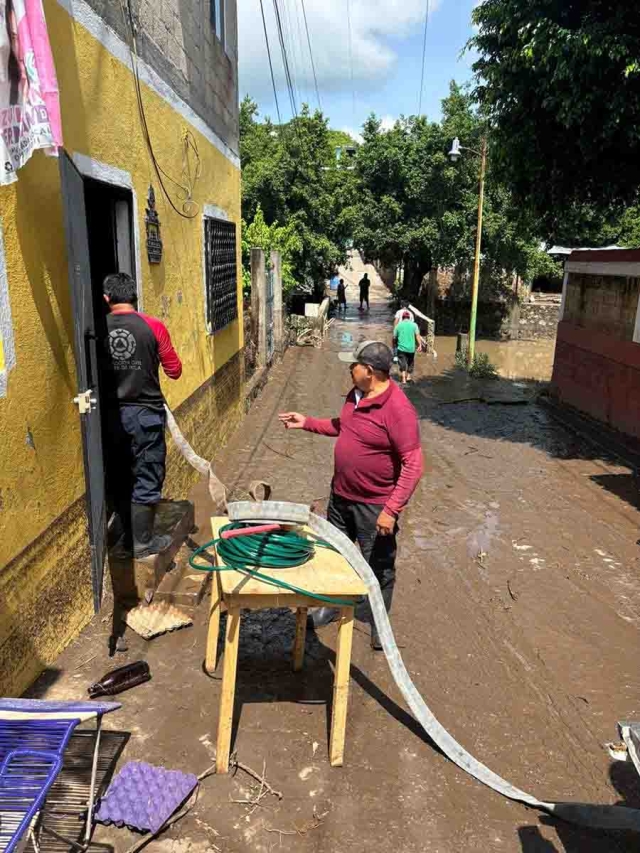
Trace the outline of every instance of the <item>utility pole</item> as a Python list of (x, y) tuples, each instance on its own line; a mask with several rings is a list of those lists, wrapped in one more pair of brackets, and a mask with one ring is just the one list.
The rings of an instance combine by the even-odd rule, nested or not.
[(473, 365), (475, 354), (475, 347), (479, 285), (483, 219), (484, 194), (487, 156), (487, 139), (486, 134), (482, 140), (480, 174), (478, 217), (472, 287), (470, 324), (469, 333), (469, 343), (467, 355), (467, 361), (469, 368)]

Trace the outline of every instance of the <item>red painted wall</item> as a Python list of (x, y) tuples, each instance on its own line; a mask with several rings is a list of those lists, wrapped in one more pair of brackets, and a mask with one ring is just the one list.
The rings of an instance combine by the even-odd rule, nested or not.
[(552, 384), (552, 392), (559, 402), (570, 405), (622, 432), (640, 439), (640, 344), (616, 339), (600, 332), (579, 327), (567, 322), (560, 322), (558, 329)]

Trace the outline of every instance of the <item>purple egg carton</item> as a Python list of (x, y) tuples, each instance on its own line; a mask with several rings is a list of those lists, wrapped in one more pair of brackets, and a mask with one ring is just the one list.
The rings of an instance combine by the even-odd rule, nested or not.
[(125, 764), (112, 781), (105, 795), (101, 800), (96, 816), (98, 823), (113, 824), (120, 827), (125, 826), (143, 831), (157, 832), (168, 819), (185, 800), (198, 784), (196, 775), (155, 766), (142, 762), (131, 761)]

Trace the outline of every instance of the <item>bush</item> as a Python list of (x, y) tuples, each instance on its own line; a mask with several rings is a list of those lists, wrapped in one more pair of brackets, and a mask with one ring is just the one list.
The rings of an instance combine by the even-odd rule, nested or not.
[(496, 379), (500, 377), (496, 368), (491, 362), (487, 353), (476, 353), (473, 363), (469, 366), (467, 363), (467, 353), (462, 351), (458, 351), (455, 356), (456, 366), (467, 371), (472, 378), (483, 379)]

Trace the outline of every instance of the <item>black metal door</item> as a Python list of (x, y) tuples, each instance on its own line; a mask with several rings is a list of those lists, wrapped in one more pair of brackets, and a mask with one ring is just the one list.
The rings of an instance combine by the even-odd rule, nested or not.
[(69, 280), (74, 321), (74, 337), (78, 392), (74, 401), (79, 409), (83, 442), (88, 522), (91, 550), (91, 562), (94, 608), (97, 613), (101, 605), (106, 547), (106, 502), (100, 407), (98, 395), (98, 358), (94, 298), (91, 281), (88, 236), (83, 179), (66, 152), (61, 151), (59, 160), (69, 269)]

